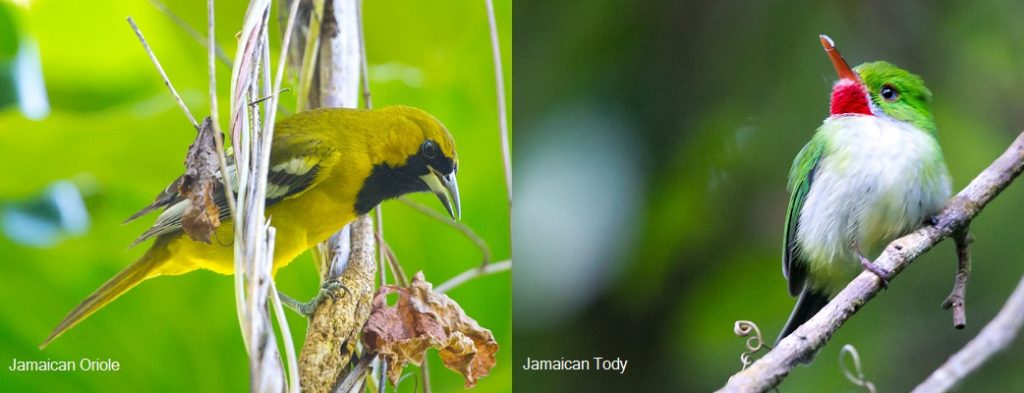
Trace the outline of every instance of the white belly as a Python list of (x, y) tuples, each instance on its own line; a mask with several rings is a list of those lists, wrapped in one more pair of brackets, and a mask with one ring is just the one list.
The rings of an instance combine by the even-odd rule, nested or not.
[[(937, 141), (927, 133), (912, 126), (882, 117), (857, 115), (829, 118), (815, 137), (828, 141), (822, 158), (819, 162), (799, 222), (797, 237), (800, 250), (810, 263), (811, 273), (826, 283), (847, 280), (849, 275), (859, 271), (859, 262), (853, 251), (852, 244), (858, 244), (862, 252), (869, 256), (887, 243), (919, 226), (943, 207), (950, 194), (950, 179)], [(838, 264), (841, 269), (821, 269), (829, 264)]]

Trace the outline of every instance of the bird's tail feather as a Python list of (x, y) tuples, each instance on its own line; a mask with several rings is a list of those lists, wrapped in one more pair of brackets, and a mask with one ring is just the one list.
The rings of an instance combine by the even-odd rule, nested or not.
[(776, 340), (774, 345), (777, 346), (780, 341), (787, 336), (812, 317), (826, 305), (829, 301), (829, 296), (825, 293), (811, 289), (805, 286), (801, 292), (796, 304), (791, 314), (782, 331)]
[(158, 239), (156, 243), (138, 260), (118, 273), (90, 295), (71, 311), (55, 328), (38, 348), (43, 349), (59, 336), (95, 312), (108, 304), (143, 281), (159, 274), (159, 268), (167, 262), (169, 254), (163, 244), (159, 244), (166, 239)]

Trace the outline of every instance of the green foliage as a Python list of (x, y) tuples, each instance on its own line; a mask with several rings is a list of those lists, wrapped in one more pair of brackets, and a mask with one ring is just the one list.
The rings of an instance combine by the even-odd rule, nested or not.
[[(249, 381), (247, 362), (236, 319), (231, 278), (208, 272), (151, 279), (81, 324), (42, 351), (35, 348), (65, 313), (108, 278), (139, 256), (148, 245), (125, 249), (150, 223), (145, 218), (123, 226), (120, 222), (148, 202), (183, 170), (184, 154), (194, 135), (124, 19), (133, 15), (175, 85), (196, 116), (204, 116), (208, 109), (205, 49), (147, 2), (123, 0), (99, 3), (35, 1), (26, 12), (29, 33), (38, 40), (53, 110), (50, 117), (36, 123), (11, 110), (0, 113), (0, 140), (7, 168), (0, 177), (0, 201), (20, 200), (37, 194), (53, 181), (89, 173), (99, 188), (86, 202), (93, 219), (91, 231), (47, 249), (27, 248), (0, 236), (0, 273), (5, 287), (0, 296), (0, 391), (113, 391), (127, 389), (216, 392), (245, 390)], [(442, 120), (453, 134), (459, 147), (463, 221), (488, 242), (498, 260), (510, 258), (509, 217), (502, 171), (490, 41), (484, 4), (457, 1), (407, 2), (394, 0), (366, 2), (364, 12), (374, 105), (403, 104), (424, 108)], [(435, 285), (480, 263), (480, 251), (461, 234), (395, 201), (383, 204), (385, 236), (409, 275), (421, 269)], [(476, 392), (504, 392), (511, 386), (511, 323), (510, 274), (502, 273), (474, 280), (448, 293), (474, 318), (493, 331), (501, 347), (496, 368), (477, 385)], [(122, 366), (118, 372), (16, 373), (8, 370), (11, 360), (79, 360), (83, 358), (116, 359)], [(298, 298), (311, 298), (319, 288), (312, 259), (308, 254), (277, 274), (278, 288)], [(235, 53), (234, 38), (245, 9), (245, 1), (217, 1), (217, 40), (229, 55)], [(511, 74), (511, 1), (497, 1), (497, 15), (507, 79)], [(434, 391), (462, 391), (462, 377), (443, 368), (435, 353), (429, 354)], [(171, 1), (166, 5), (198, 30), (205, 31), (207, 10), (199, 2)], [(227, 119), (229, 68), (218, 65), (221, 119)], [(288, 317), (296, 343), (302, 343), (306, 321), (292, 314)], [(416, 195), (414, 199), (439, 209), (432, 195)], [(399, 391), (412, 391), (415, 383), (406, 379)], [(291, 106), (295, 96), (286, 92), (281, 101)], [(273, 21), (274, 57), (279, 33)], [(420, 374), (414, 366), (405, 372)]]

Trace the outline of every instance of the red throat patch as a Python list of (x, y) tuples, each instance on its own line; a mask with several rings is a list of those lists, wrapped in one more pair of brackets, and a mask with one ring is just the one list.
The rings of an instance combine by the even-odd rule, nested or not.
[(848, 79), (842, 79), (836, 83), (833, 87), (831, 95), (830, 111), (831, 115), (852, 114), (857, 114), (872, 115), (867, 99), (867, 94), (862, 84), (856, 81), (852, 81)]

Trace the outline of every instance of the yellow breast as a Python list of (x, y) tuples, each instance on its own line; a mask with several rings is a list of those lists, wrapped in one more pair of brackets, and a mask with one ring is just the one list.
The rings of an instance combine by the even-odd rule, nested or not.
[[(356, 194), (349, 190), (359, 190), (359, 180), (333, 173), (322, 182), (299, 196), (279, 202), (269, 207), (266, 212), (271, 224), (276, 230), (276, 238), (274, 258), (274, 272), (287, 265), (306, 250), (323, 241), (342, 227), (355, 219), (356, 215), (354, 209)], [(198, 269), (205, 269), (224, 274), (234, 274), (234, 234), (232, 221), (226, 219), (217, 230), (211, 244), (194, 241), (182, 233), (167, 236), (177, 236), (167, 246), (173, 259), (162, 266), (158, 274), (179, 275)]]

